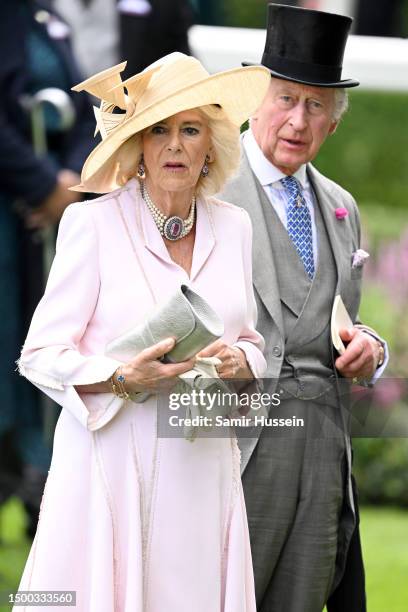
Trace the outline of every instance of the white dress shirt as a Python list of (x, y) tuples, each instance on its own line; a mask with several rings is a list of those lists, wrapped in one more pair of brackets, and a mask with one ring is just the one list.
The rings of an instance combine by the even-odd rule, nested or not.
[[(263, 187), (267, 196), (283, 225), (287, 229), (287, 208), (289, 201), (289, 194), (280, 181), (287, 176), (278, 169), (265, 157), (256, 140), (251, 129), (243, 134), (242, 143), (250, 165), (252, 170), (260, 183)], [(302, 188), (302, 193), (311, 215), (313, 249), (313, 253), (315, 269), (317, 268), (318, 248), (318, 239), (316, 230), (315, 215), (315, 198), (314, 193), (306, 172), (306, 164), (303, 164), (293, 175), (299, 182)], [(382, 343), (385, 351), (384, 362), (376, 371), (370, 382), (372, 385), (381, 376), (389, 360), (388, 344), (384, 340), (367, 329), (361, 329)]]
[[(287, 228), (287, 208), (289, 203), (290, 195), (280, 181), (287, 176), (279, 170), (267, 160), (256, 141), (250, 128), (243, 136), (243, 146), (248, 158), (250, 166), (258, 180), (263, 187), (268, 198), (285, 228)], [(315, 215), (315, 200), (313, 190), (307, 176), (305, 163), (293, 175), (299, 182), (302, 189), (302, 193), (311, 216), (314, 265), (317, 269), (318, 239), (316, 230)]]

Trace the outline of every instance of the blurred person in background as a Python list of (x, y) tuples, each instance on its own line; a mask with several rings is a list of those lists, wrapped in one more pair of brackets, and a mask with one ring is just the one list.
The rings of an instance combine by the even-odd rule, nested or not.
[(119, 20), (117, 6), (117, 0), (54, 0), (53, 6), (63, 18), (71, 27), (71, 40), (76, 59), (80, 67), (82, 75), (86, 77), (103, 70), (119, 62)]
[(48, 154), (40, 157), (33, 146), (30, 113), (22, 108), (23, 95), (32, 95), (45, 88), (54, 87), (69, 93), (71, 86), (81, 78), (70, 48), (67, 25), (56, 15), (50, 2), (33, 0), (1, 0), (0, 41), (1, 62), (0, 67), (0, 208), (0, 430), (0, 504), (16, 492), (22, 498), (29, 515), (28, 533), (32, 535), (35, 530), (42, 492), (50, 461), (51, 451), (44, 438), (44, 427), (38, 392), (14, 372), (13, 364), (17, 358), (35, 306), (43, 291), (43, 246), (38, 240), (38, 228), (56, 226), (66, 206), (78, 199), (78, 195), (67, 189), (79, 182), (79, 172), (84, 160), (93, 146), (93, 115), (88, 99), (84, 94), (71, 97), (77, 120), (71, 130), (60, 132), (58, 116), (49, 108), (45, 115)]
[(118, 0), (118, 6), (120, 21), (120, 57), (127, 59), (127, 66), (125, 72), (125, 77), (139, 72), (161, 57), (174, 51), (190, 54), (188, 42), (188, 29), (193, 23), (193, 8), (190, 0)]
[(204, 25), (214, 25), (219, 23), (219, 3), (214, 0), (194, 0), (193, 5), (197, 14), (197, 22)]
[(127, 61), (125, 76), (137, 73), (164, 55), (176, 51), (190, 54), (188, 39), (188, 30), (193, 23), (194, 9), (198, 8), (194, 0), (117, 0), (54, 0), (54, 6), (71, 26), (73, 45), (83, 73), (87, 76), (111, 66), (125, 57)]

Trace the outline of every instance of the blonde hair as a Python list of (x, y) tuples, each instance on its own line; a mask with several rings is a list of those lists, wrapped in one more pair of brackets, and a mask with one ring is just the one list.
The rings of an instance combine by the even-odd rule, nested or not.
[[(214, 153), (214, 161), (208, 163), (209, 169), (208, 176), (204, 177), (200, 174), (197, 184), (196, 195), (208, 196), (218, 193), (230, 177), (234, 174), (238, 167), (240, 159), (240, 148), (239, 141), (240, 131), (239, 127), (230, 122), (222, 108), (217, 105), (208, 105), (194, 109), (202, 113), (208, 123), (211, 143)], [(121, 145), (116, 153), (117, 169), (117, 184), (124, 185), (131, 178), (135, 177), (143, 150), (141, 132), (137, 132)]]

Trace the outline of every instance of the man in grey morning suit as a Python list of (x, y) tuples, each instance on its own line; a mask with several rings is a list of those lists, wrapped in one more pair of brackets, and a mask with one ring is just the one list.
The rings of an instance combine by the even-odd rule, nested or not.
[[(351, 457), (350, 438), (344, 430), (345, 416), (343, 403), (339, 400), (336, 378), (375, 380), (384, 368), (384, 342), (370, 329), (360, 325), (341, 333), (347, 348), (342, 357), (335, 358), (331, 349), (330, 318), (335, 295), (340, 294), (353, 321), (358, 320), (362, 267), (352, 267), (352, 256), (360, 246), (360, 227), (357, 207), (351, 195), (316, 170), (311, 164), (328, 135), (333, 134), (347, 105), (346, 88), (358, 85), (353, 79), (341, 80), (342, 61), (351, 21), (349, 17), (279, 5), (269, 5), (267, 39), (262, 63), (271, 70), (271, 85), (264, 102), (252, 118), (249, 129), (242, 137), (242, 163), (239, 175), (224, 190), (221, 197), (247, 209), (253, 222), (253, 278), (258, 308), (258, 328), (265, 338), (270, 392), (279, 389), (282, 399), (279, 415), (303, 417), (306, 424), (303, 432), (292, 430), (277, 435), (264, 427), (257, 437), (241, 439), (244, 489), (249, 523), (259, 612), (321, 612), (342, 578), (351, 539), (359, 556), (360, 550), (351, 480)], [(329, 610), (364, 612), (365, 607), (364, 576), (361, 560), (360, 575), (351, 575), (349, 586), (356, 581), (356, 592), (350, 596), (350, 591), (329, 606)]]

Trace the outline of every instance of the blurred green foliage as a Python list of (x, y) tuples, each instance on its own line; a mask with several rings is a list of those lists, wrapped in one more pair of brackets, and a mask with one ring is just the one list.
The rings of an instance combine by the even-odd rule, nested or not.
[(358, 485), (360, 500), (364, 503), (400, 506), (408, 509), (408, 440), (391, 438), (389, 439), (357, 439), (353, 440), (354, 454), (354, 472)]
[[(408, 224), (408, 183), (407, 179), (408, 113), (408, 93), (357, 91), (350, 93), (350, 109), (339, 126), (336, 133), (326, 141), (315, 163), (321, 172), (340, 184), (354, 195), (360, 205), (366, 208), (366, 216), (377, 217), (377, 223), (383, 223), (394, 208), (405, 210), (406, 215), (405, 219)], [(376, 216), (381, 208), (383, 213)], [(372, 214), (368, 211), (374, 206)]]
[[(399, 506), (408, 508), (408, 440), (404, 438), (379, 438), (373, 439), (353, 438), (354, 458), (353, 471), (357, 481), (360, 498), (362, 503)], [(408, 319), (405, 326), (402, 326), (400, 313), (391, 296), (386, 293), (383, 287), (366, 282), (360, 312), (361, 319), (378, 331), (381, 336), (387, 339), (391, 356), (389, 365), (384, 376), (404, 376), (407, 381), (408, 367)], [(401, 406), (398, 411), (398, 406), (392, 404), (382, 409), (393, 413), (394, 418), (398, 412), (402, 427), (406, 430), (408, 419), (408, 406)], [(390, 239), (390, 228), (392, 224), (385, 223), (387, 240)], [(381, 238), (380, 226), (378, 226), (378, 240)]]
[[(407, 174), (408, 158), (407, 154), (408, 138), (408, 94), (360, 91), (356, 90), (350, 93), (350, 108), (335, 134), (327, 140), (315, 163), (321, 172), (336, 181), (353, 194), (360, 207), (363, 227), (363, 246), (371, 253), (370, 265), (376, 266), (386, 244), (397, 244), (403, 231), (408, 229), (408, 183)], [(408, 440), (396, 438), (383, 439), (357, 439), (353, 440), (354, 452), (354, 469), (362, 503), (401, 505), (408, 508)], [(390, 286), (380, 278), (365, 279), (360, 313), (361, 319), (373, 327), (388, 341), (391, 357), (385, 376), (402, 376), (408, 378), (408, 304), (398, 303)]]
[[(193, 0), (193, 5), (196, 9), (197, 18), (199, 23), (207, 25), (217, 25), (231, 27), (265, 28), (267, 11), (267, 0), (224, 0), (220, 2), (216, 0)], [(286, 2), (289, 4), (290, 0)]]
[[(223, 25), (231, 27), (265, 28), (267, 9), (267, 3), (272, 2), (295, 6), (301, 4), (296, 0), (220, 0), (190, 0), (196, 12), (199, 23), (211, 25)], [(402, 0), (401, 23), (401, 27), (397, 27), (398, 31), (408, 33), (408, 0)]]
[[(361, 215), (363, 234), (363, 243), (369, 240), (371, 249), (376, 253), (379, 247), (387, 243), (398, 240), (404, 228), (408, 228), (408, 199), (404, 201), (404, 195), (402, 192), (401, 196), (402, 202), (400, 207), (395, 206), (390, 211), (390, 207), (385, 204), (377, 204), (370, 202), (359, 202), (359, 206)], [(408, 180), (405, 189), (408, 189)]]
[(374, 286), (364, 282), (363, 297), (359, 312), (361, 320), (365, 322), (376, 330), (380, 336), (386, 338), (390, 345), (390, 350), (394, 347), (395, 325), (395, 317), (396, 313), (390, 298), (381, 287)]
[(366, 574), (367, 603), (369, 612), (406, 612), (408, 605), (408, 549), (407, 545), (408, 523), (408, 512), (395, 509), (361, 508), (361, 535)]
[(265, 28), (267, 11), (267, 0), (251, 0), (251, 2), (244, 2), (241, 0), (227, 0), (223, 2), (220, 16), (224, 25), (232, 27)]
[[(17, 590), (22, 573), (30, 548), (30, 543), (25, 534), (26, 519), (24, 509), (22, 503), (15, 498), (0, 506), (0, 592), (12, 592)], [(0, 612), (8, 612), (12, 607), (8, 605), (0, 605)]]

